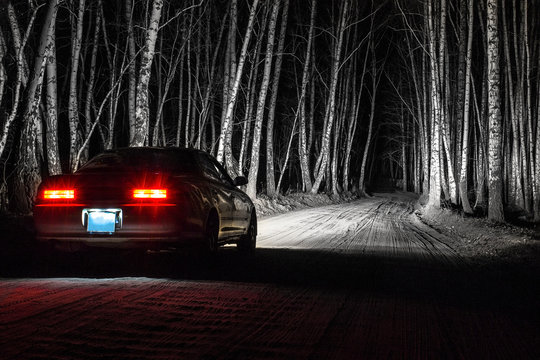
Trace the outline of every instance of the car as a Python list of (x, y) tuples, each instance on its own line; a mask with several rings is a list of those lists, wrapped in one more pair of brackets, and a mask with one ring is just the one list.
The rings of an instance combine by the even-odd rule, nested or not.
[(52, 176), (43, 180), (39, 187), (33, 210), (36, 238), (40, 244), (59, 250), (76, 251), (92, 247), (133, 248), (151, 250), (175, 249), (187, 247), (194, 247), (210, 253), (216, 252), (220, 245), (235, 244), (242, 252), (251, 252), (256, 248), (257, 220), (255, 208), (250, 198), (238, 187), (247, 184), (247, 179), (241, 175), (232, 180), (223, 167), (214, 157), (200, 150), (168, 147), (131, 147), (106, 151), (96, 156), (72, 174)]

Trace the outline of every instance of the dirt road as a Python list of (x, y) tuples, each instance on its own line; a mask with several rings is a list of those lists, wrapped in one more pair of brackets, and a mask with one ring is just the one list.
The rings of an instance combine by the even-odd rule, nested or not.
[(401, 194), (380, 196), (351, 203), (303, 210), (263, 219), (259, 223), (258, 249), (253, 257), (245, 258), (231, 248), (224, 248), (212, 262), (172, 253), (161, 253), (135, 257), (131, 254), (103, 253), (68, 258), (53, 268), (34, 264), (32, 258), (19, 251), (3, 252), (0, 259), (0, 359), (44, 358), (70, 359), (93, 358), (132, 359), (150, 358), (257, 359), (469, 358), (511, 359), (540, 359), (539, 275), (537, 271), (500, 264), (479, 268), (471, 260), (460, 257), (455, 245), (458, 240), (441, 235), (418, 220), (413, 211), (414, 197)]

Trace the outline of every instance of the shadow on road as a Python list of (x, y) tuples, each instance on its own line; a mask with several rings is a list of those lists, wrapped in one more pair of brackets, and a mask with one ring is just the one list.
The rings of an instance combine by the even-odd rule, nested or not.
[(347, 254), (329, 251), (265, 248), (258, 248), (254, 254), (246, 255), (240, 253), (233, 247), (222, 248), (214, 257), (199, 256), (189, 253), (163, 252), (159, 253), (144, 253), (109, 251), (93, 251), (59, 255), (47, 259), (20, 247), (2, 252), (0, 256), (0, 278), (111, 278), (138, 277), (161, 278), (183, 281), (217, 281), (274, 284), (278, 286), (335, 289), (395, 298), (407, 298), (422, 302), (437, 302), (473, 310), (481, 308), (509, 312), (529, 318), (533, 317), (540, 320), (540, 296), (539, 268), (524, 267), (494, 263), (480, 268), (463, 262), (453, 262), (446, 258), (419, 258), (415, 256), (390, 256), (383, 249), (379, 250), (387, 255), (367, 253)]

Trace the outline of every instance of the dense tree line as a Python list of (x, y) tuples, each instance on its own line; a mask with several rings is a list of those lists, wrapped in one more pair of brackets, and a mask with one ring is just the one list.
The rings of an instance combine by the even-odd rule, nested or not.
[(382, 31), (374, 28), (380, 7), (348, 1), (318, 4), (317, 0), (291, 3), (287, 0), (257, 1), (195, 1), (131, 0), (107, 2), (97, 0), (49, 1), (32, 2), (10, 1), (2, 8), (2, 119), (2, 140), (0, 148), (3, 169), (2, 186), (3, 205), (22, 211), (29, 211), (38, 181), (44, 176), (74, 171), (94, 153), (119, 146), (169, 146), (196, 147), (212, 153), (225, 165), (232, 176), (243, 174), (249, 177), (248, 193), (253, 197), (262, 190), (271, 196), (289, 189), (316, 192), (323, 190), (338, 192), (364, 187), (366, 164), (369, 160), (373, 121), (361, 107), (365, 104), (375, 104), (376, 82), (381, 76), (383, 63), (377, 56), (377, 39)]
[(404, 137), (401, 166), (403, 174), (412, 173), (412, 179), (405, 177), (404, 186), (408, 183), (418, 192), (429, 192), (431, 204), (439, 206), (442, 194), (443, 200), (463, 208), (464, 212), (487, 211), (488, 217), (496, 221), (504, 221), (504, 207), (521, 210), (538, 221), (540, 217), (540, 83), (538, 79), (540, 72), (540, 33), (537, 20), (540, 16), (540, 7), (536, 1), (494, 0), (478, 1), (470, 0), (448, 1), (419, 2), (414, 9), (402, 1), (395, 2), (401, 17), (398, 36), (401, 67), (391, 75), (395, 101), (390, 111), (402, 129)]
[(25, 1), (7, 0), (0, 9), (0, 189), (1, 208), (28, 212), (41, 177), (74, 171), (98, 151), (124, 146), (174, 146), (199, 148), (214, 154), (232, 175), (248, 175), (247, 193), (253, 197), (262, 192), (271, 196), (288, 191), (340, 193), (353, 190), (362, 195), (375, 178), (389, 177), (407, 190), (428, 194), (432, 207), (451, 202), (468, 213), (486, 208), (490, 219), (504, 221), (503, 206), (515, 206), (540, 219), (539, 44), (539, 5), (531, 0), (320, 1), (260, 0), (185, 0), (53, 0)]

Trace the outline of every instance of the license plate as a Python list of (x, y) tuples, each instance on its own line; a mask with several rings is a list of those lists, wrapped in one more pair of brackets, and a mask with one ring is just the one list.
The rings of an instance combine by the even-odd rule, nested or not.
[(84, 209), (82, 216), (83, 226), (86, 226), (87, 232), (92, 233), (114, 233), (117, 228), (121, 227), (122, 211), (119, 209)]

